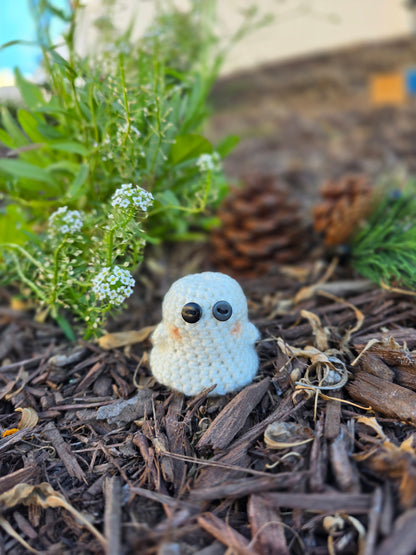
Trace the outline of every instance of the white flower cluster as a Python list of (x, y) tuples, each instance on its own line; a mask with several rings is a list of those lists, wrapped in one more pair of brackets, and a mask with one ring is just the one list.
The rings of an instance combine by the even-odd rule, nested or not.
[(78, 210), (68, 210), (68, 206), (64, 206), (55, 211), (49, 218), (49, 224), (55, 232), (66, 234), (75, 234), (80, 231), (83, 225), (83, 220), (81, 214)]
[(153, 195), (148, 191), (136, 185), (131, 184), (124, 184), (119, 187), (112, 196), (111, 203), (113, 207), (127, 208), (134, 207), (146, 212), (148, 208), (152, 203), (154, 199)]
[(141, 132), (135, 126), (131, 124), (129, 129), (129, 126), (127, 122), (126, 122), (119, 126), (119, 127), (117, 131), (117, 141), (120, 145), (123, 139), (125, 134), (129, 131), (135, 133), (137, 137), (141, 137)]
[(216, 151), (211, 154), (205, 153), (200, 155), (196, 163), (196, 164), (201, 172), (205, 172), (217, 170), (219, 165), (220, 157)]
[(132, 293), (135, 282), (128, 270), (123, 269), (116, 265), (112, 268), (108, 267), (103, 268), (99, 273), (92, 281), (93, 285), (92, 290), (99, 300), (104, 300), (114, 305), (121, 305), (127, 297), (129, 297)]

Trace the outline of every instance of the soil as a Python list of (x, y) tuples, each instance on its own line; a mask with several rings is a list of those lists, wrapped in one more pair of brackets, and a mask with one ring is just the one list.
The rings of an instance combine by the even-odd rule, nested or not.
[[(250, 318), (262, 333), (257, 348), (261, 364), (255, 381), (240, 392), (219, 397), (199, 396), (191, 399), (160, 385), (151, 377), (148, 362), (151, 327), (159, 321), (161, 299), (172, 281), (183, 274), (211, 268), (208, 247), (183, 246), (151, 251), (128, 310), (108, 327), (111, 333), (104, 341), (69, 343), (53, 322), (37, 322), (32, 310), (17, 310), (11, 303), (13, 291), (2, 288), (0, 312), (0, 470), (0, 553), (156, 554), (356, 554), (415, 553), (416, 497), (416, 310), (414, 297), (399, 290), (386, 290), (359, 277), (350, 267), (328, 257), (310, 256), (289, 267), (275, 267), (269, 275), (240, 280), (248, 298)], [(416, 171), (416, 126), (414, 98), (399, 106), (373, 106), (368, 98), (368, 84), (371, 73), (406, 69), (415, 60), (416, 45), (413, 39), (384, 43), (264, 68), (220, 82), (213, 93), (214, 114), (209, 131), (212, 140), (233, 132), (241, 135), (241, 142), (226, 162), (227, 174), (236, 181), (254, 173), (282, 176), (293, 187), (293, 194), (303, 202), (305, 219), (319, 196), (319, 187), (325, 180), (354, 171), (362, 172), (374, 179), (404, 179)], [(140, 330), (133, 338), (119, 333)]]

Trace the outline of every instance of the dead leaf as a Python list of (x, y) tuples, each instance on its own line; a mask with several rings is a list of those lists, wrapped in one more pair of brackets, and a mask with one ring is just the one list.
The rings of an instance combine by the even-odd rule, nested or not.
[(408, 508), (414, 506), (416, 498), (416, 454), (413, 447), (414, 439), (414, 433), (406, 439), (398, 446), (388, 439), (380, 425), (374, 417), (359, 417), (357, 422), (367, 425), (377, 433), (376, 438), (378, 442), (370, 441), (366, 440), (366, 436), (361, 437), (360, 441), (364, 446), (362, 451), (353, 455), (355, 460), (369, 465), (372, 470), (399, 483), (399, 494), (402, 507)]
[(21, 412), (22, 414), (20, 422), (18, 424), (17, 428), (20, 430), (34, 428), (37, 424), (39, 420), (39, 417), (37, 413), (34, 409), (30, 407), (24, 408), (18, 408), (14, 410), (17, 412)]
[[(105, 547), (107, 543), (105, 538), (89, 521), (83, 514), (78, 511), (71, 505), (67, 501), (60, 493), (55, 491), (48, 483), (43, 483), (36, 485), (32, 485), (25, 483), (19, 484), (0, 495), (0, 511), (9, 508), (11, 508), (19, 504), (39, 506), (43, 508), (55, 508), (60, 507), (66, 509), (79, 523), (87, 528), (99, 541)], [(5, 523), (1, 521), (1, 526)]]
[(120, 347), (131, 345), (145, 341), (151, 334), (154, 330), (156, 326), (147, 326), (137, 331), (133, 330), (125, 332), (114, 333), (110, 333), (103, 336), (98, 339), (98, 343), (101, 348), (108, 350)]
[(21, 412), (22, 414), (21, 419), (17, 426), (13, 428), (7, 429), (2, 433), (2, 438), (12, 435), (21, 430), (34, 428), (37, 424), (39, 420), (39, 416), (33, 408), (28, 407), (26, 408), (18, 408), (14, 410), (17, 412)]
[(283, 422), (277, 421), (268, 425), (264, 433), (264, 440), (267, 446), (272, 449), (283, 449), (298, 446), (313, 441), (314, 437), (311, 437), (312, 433), (311, 430), (293, 422)]
[(328, 348), (328, 333), (322, 325), (321, 321), (317, 315), (311, 312), (306, 310), (302, 310), (300, 314), (303, 318), (307, 319), (310, 324), (312, 328), (312, 332), (315, 338), (315, 343), (317, 348), (322, 351), (326, 351)]
[(357, 423), (361, 423), (373, 429), (376, 433), (378, 438), (384, 441), (386, 438), (385, 434), (382, 428), (378, 422), (377, 421), (375, 417), (370, 417), (362, 416), (357, 419)]

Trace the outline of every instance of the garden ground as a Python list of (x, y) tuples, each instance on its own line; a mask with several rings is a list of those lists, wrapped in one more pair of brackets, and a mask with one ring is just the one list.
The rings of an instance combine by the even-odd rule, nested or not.
[[(31, 310), (17, 310), (10, 290), (1, 290), (0, 325), (0, 424), (5, 435), (0, 441), (1, 553), (92, 553), (225, 554), (344, 553), (374, 555), (415, 552), (416, 459), (414, 429), (416, 422), (416, 313), (414, 296), (372, 285), (314, 243), (314, 248), (291, 267), (275, 267), (268, 275), (241, 280), (249, 301), (250, 319), (261, 330), (259, 374), (254, 382), (235, 396), (186, 398), (155, 383), (148, 368), (151, 327), (160, 320), (160, 302), (171, 282), (182, 274), (212, 268), (210, 246), (182, 245), (150, 252), (128, 310), (108, 328), (110, 332), (140, 331), (132, 336), (109, 335), (106, 342), (69, 344), (54, 323), (37, 321)], [(306, 222), (324, 181), (352, 172), (364, 173), (372, 179), (399, 178), (416, 172), (416, 112), (413, 98), (399, 106), (374, 106), (369, 101), (368, 84), (371, 73), (405, 68), (416, 59), (416, 44), (412, 41), (397, 41), (265, 68), (218, 83), (213, 95), (214, 114), (210, 126), (211, 139), (235, 132), (243, 138), (226, 163), (227, 175), (238, 180), (253, 174), (275, 175), (290, 185), (293, 195), (301, 202)]]

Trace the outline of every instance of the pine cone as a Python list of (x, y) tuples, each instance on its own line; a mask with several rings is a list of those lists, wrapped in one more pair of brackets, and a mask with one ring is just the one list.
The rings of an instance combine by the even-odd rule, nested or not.
[(232, 189), (217, 213), (222, 225), (211, 233), (212, 256), (214, 264), (218, 270), (239, 277), (254, 277), (263, 275), (279, 264), (286, 264), (298, 261), (305, 250), (304, 241), (304, 225), (299, 203), (289, 196), (289, 187), (276, 176), (253, 176), (244, 178), (244, 186)]
[(352, 235), (371, 213), (374, 194), (374, 187), (365, 175), (355, 174), (347, 174), (339, 179), (327, 181), (321, 188), (321, 193), (323, 197), (323, 201), (313, 208), (314, 229), (324, 235), (324, 243), (328, 246), (335, 246), (347, 244)]

